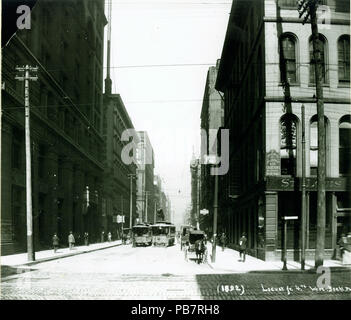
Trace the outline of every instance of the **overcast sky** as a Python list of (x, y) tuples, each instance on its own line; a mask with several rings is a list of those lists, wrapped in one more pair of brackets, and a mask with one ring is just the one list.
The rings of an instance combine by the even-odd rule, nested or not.
[(111, 78), (113, 82), (112, 91), (121, 95), (136, 130), (147, 130), (155, 155), (155, 173), (162, 175), (164, 191), (170, 195), (172, 206), (175, 211), (176, 221), (181, 221), (187, 207), (190, 203), (191, 184), (189, 167), (193, 151), (198, 155), (200, 144), (200, 115), (207, 71), (220, 58), (232, 1), (223, 0), (112, 0)]

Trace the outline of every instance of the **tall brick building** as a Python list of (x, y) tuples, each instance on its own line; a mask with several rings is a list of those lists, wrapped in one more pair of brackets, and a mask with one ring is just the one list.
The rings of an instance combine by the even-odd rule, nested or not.
[(24, 145), (24, 94), (23, 83), (15, 80), (16, 66), (28, 65), (39, 66), (38, 81), (30, 83), (33, 211), (35, 250), (51, 246), (52, 233), (57, 232), (62, 245), (66, 245), (69, 231), (73, 231), (77, 238), (86, 231), (90, 233), (90, 241), (95, 241), (101, 231), (102, 179), (103, 174), (102, 153), (103, 140), (101, 134), (103, 66), (103, 31), (107, 21), (104, 14), (104, 1), (92, 0), (56, 1), (54, 7), (51, 1), (38, 0), (31, 13), (31, 29), (18, 30), (16, 34), (2, 50), (2, 160), (1, 182), (2, 186), (1, 211), (1, 247), (3, 255), (26, 250), (25, 152)]
[[(230, 170), (220, 188), (220, 213), (229, 229), (230, 242), (236, 244), (242, 232), (248, 232), (248, 251), (253, 255), (266, 260), (279, 260), (281, 256), (283, 227), (281, 216), (299, 216), (297, 221), (288, 224), (288, 259), (299, 259), (301, 231), (301, 174), (302, 170), (301, 149), (301, 104), (305, 105), (306, 154), (308, 237), (306, 255), (313, 259), (316, 242), (317, 193), (316, 189), (317, 157), (318, 153), (314, 69), (311, 40), (311, 25), (299, 19), (295, 1), (285, 0), (267, 0), (243, 1), (237, 0), (233, 3), (219, 69), (216, 86), (225, 96), (225, 128), (230, 129)], [(323, 83), (327, 149), (326, 172), (326, 257), (332, 257), (341, 233), (351, 232), (350, 167), (351, 159), (350, 58), (350, 18), (349, 1), (328, 0), (324, 2), (331, 14), (330, 24), (319, 25), (320, 38), (323, 54)]]

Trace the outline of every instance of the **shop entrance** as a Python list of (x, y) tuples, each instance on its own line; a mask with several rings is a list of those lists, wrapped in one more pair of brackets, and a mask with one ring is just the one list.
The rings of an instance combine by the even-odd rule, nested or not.
[(300, 242), (300, 228), (301, 206), (301, 197), (300, 193), (294, 192), (278, 192), (278, 222), (277, 220), (278, 227), (278, 248), (281, 249), (283, 248), (284, 234), (284, 223), (282, 219), (283, 216), (298, 216), (298, 219), (289, 221), (287, 225), (287, 249), (294, 249), (294, 260), (299, 262)]
[(335, 194), (337, 198), (336, 219), (336, 235), (335, 239), (336, 243), (335, 242), (336, 248), (338, 242), (343, 234), (346, 236), (347, 234), (351, 232), (351, 197), (349, 193), (347, 192), (339, 192)]

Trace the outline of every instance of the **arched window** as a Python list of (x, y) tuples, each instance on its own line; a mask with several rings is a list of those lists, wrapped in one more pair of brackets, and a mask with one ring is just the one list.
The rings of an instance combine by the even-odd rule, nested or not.
[(350, 175), (351, 173), (351, 117), (349, 116), (345, 116), (341, 118), (339, 126), (339, 174), (342, 175)]
[[(324, 37), (320, 34), (319, 35), (319, 41), (318, 41), (320, 48), (321, 55), (320, 59), (322, 66), (322, 83), (326, 83), (327, 81), (327, 77), (326, 64), (327, 66), (326, 59), (326, 41)], [(316, 64), (313, 53), (313, 48), (312, 37), (309, 42), (310, 62), (310, 83), (315, 83), (315, 64)]]
[(281, 169), (281, 175), (296, 175), (296, 157), (297, 135), (297, 118), (292, 114), (286, 114), (281, 117), (280, 123), (280, 140), (281, 148), (280, 146)]
[[(317, 174), (318, 162), (318, 124), (317, 119), (318, 121), (317, 115), (315, 115), (311, 118), (310, 127), (310, 175), (312, 176), (316, 176)], [(325, 139), (325, 145), (327, 141), (326, 136), (327, 138), (327, 119), (325, 116), (325, 132), (326, 130)], [(327, 149), (327, 144), (326, 146), (326, 151)], [(326, 153), (326, 157), (327, 159), (327, 155)]]
[(350, 36), (348, 35), (344, 35), (339, 38), (338, 43), (338, 72), (339, 82), (350, 82)]
[[(283, 73), (281, 81), (287, 80), (289, 84), (290, 83), (295, 83), (297, 82), (297, 78), (296, 55), (296, 40), (294, 36), (290, 34), (285, 34), (281, 36), (280, 44), (282, 52), (283, 63), (285, 63), (284, 67), (285, 69), (285, 76)], [(282, 78), (286, 76), (286, 79)]]

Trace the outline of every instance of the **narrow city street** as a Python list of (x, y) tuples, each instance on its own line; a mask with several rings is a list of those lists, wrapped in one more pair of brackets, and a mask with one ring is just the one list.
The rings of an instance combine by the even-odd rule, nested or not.
[[(27, 272), (2, 277), (1, 286), (1, 299), (7, 300), (46, 299), (59, 299), (70, 300), (74, 299), (93, 300), (109, 299), (152, 300), (190, 300), (194, 299), (217, 300), (238, 299), (242, 300), (265, 299), (351, 299), (351, 270), (331, 270), (331, 289), (318, 289), (316, 283), (317, 279), (320, 275), (313, 272), (306, 272), (302, 273), (295, 270), (284, 272), (279, 270), (269, 271), (232, 272), (216, 270), (208, 264), (197, 264), (194, 260), (185, 261), (183, 253), (178, 244), (171, 247), (141, 247), (133, 248), (129, 245), (123, 245), (98, 251), (37, 264), (22, 270)], [(234, 271), (236, 263), (242, 269), (242, 263), (233, 260)]]

